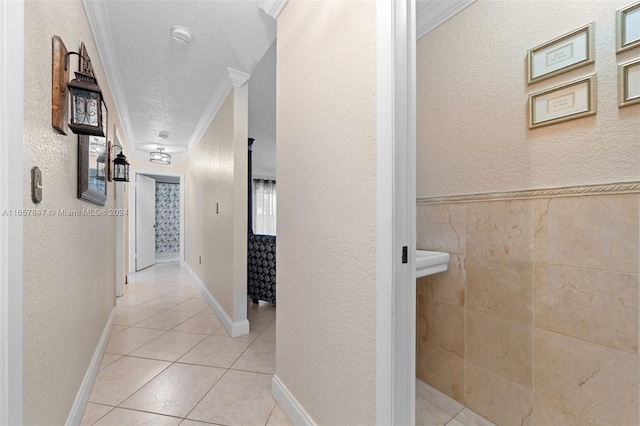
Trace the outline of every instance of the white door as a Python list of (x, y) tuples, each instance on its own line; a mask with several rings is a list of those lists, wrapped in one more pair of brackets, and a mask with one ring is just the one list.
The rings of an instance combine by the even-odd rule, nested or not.
[(155, 179), (137, 174), (136, 183), (136, 272), (155, 264)]

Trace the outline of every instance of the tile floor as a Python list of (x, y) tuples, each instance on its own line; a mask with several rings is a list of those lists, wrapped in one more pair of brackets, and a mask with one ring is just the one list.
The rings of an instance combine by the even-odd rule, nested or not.
[(477, 414), (458, 402), (418, 379), (416, 379), (416, 426), (496, 426), (495, 424)]
[(179, 267), (179, 263), (162, 263), (135, 274), (126, 288), (125, 295), (117, 299), (117, 315), (110, 339), (82, 421), (82, 425), (179, 425), (190, 426), (210, 424), (229, 425), (264, 425), (271, 426), (291, 424), (271, 396), (271, 381), (275, 366), (275, 307), (269, 304), (249, 305), (248, 314), (251, 326), (250, 334), (240, 338), (231, 339), (185, 271)]
[[(125, 295), (117, 299), (117, 314), (108, 345), (82, 421), (82, 425), (176, 425), (191, 426), (211, 424), (226, 425), (256, 425), (275, 426), (291, 424), (271, 396), (271, 380), (275, 365), (275, 306), (263, 302), (259, 305), (247, 304), (251, 330), (247, 336), (231, 339), (185, 271), (176, 263), (162, 263), (135, 274), (125, 289)], [(416, 426), (496, 426), (422, 381), (416, 380)]]

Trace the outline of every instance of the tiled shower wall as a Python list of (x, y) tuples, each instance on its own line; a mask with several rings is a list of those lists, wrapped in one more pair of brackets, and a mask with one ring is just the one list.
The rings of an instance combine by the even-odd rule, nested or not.
[(420, 201), (417, 207), (418, 249), (444, 251), (451, 255), (448, 271), (417, 280), (417, 375), (421, 379), (499, 425), (609, 425), (634, 426), (639, 424), (638, 405), (639, 360), (638, 356), (639, 216), (640, 194), (631, 194), (535, 198), (505, 201), (436, 202)]

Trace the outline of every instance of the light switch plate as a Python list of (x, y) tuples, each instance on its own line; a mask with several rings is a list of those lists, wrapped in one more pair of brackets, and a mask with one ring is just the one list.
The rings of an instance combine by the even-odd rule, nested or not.
[(34, 203), (38, 203), (42, 201), (42, 173), (38, 167), (32, 167), (31, 171), (32, 183), (32, 199)]

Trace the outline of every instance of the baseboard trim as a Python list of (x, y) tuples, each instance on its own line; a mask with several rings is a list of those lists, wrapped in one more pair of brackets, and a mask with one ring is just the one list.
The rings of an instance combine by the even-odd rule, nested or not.
[(116, 309), (114, 306), (106, 324), (82, 383), (80, 387), (66, 423), (67, 426), (75, 426), (80, 425), (87, 404), (105, 352), (116, 316)]
[(183, 267), (187, 273), (202, 293), (205, 299), (216, 315), (231, 338), (249, 334), (249, 321), (246, 319), (241, 321), (235, 322), (231, 319), (213, 295), (209, 291), (197, 275), (185, 261)]
[(315, 426), (316, 424), (308, 413), (304, 409), (291, 393), (287, 387), (282, 382), (277, 375), (274, 375), (272, 379), (272, 396), (286, 415), (292, 424), (297, 425), (304, 425)]

